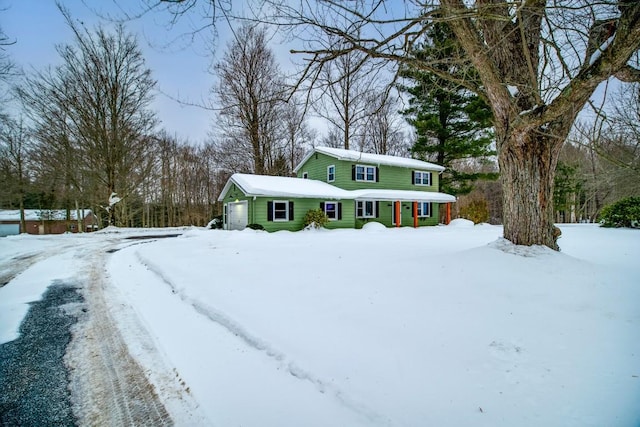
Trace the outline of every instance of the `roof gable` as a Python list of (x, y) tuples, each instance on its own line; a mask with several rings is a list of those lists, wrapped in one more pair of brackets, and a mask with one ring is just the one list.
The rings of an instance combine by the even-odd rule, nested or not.
[(317, 152), (333, 157), (340, 160), (378, 165), (384, 165), (423, 170), (435, 171), (440, 172), (446, 170), (443, 166), (415, 159), (396, 156), (357, 152), (358, 151), (327, 147), (316, 147), (309, 152), (294, 170), (296, 172)]

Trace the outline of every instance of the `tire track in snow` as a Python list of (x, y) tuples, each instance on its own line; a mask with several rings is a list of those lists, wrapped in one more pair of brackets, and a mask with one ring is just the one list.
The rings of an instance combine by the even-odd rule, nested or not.
[(40, 261), (69, 249), (75, 248), (77, 246), (77, 242), (63, 244), (52, 248), (48, 247), (40, 250), (17, 254), (5, 262), (0, 262), (0, 287), (4, 286), (24, 271)]
[(330, 382), (323, 380), (304, 369), (287, 357), (285, 353), (273, 348), (269, 343), (255, 336), (240, 324), (224, 313), (202, 302), (190, 297), (180, 288), (163, 272), (161, 268), (148, 259), (144, 257), (136, 249), (135, 254), (137, 261), (155, 275), (170, 288), (172, 293), (179, 297), (185, 303), (193, 307), (195, 311), (222, 327), (240, 339), (251, 348), (264, 353), (269, 357), (277, 362), (278, 366), (297, 379), (311, 383), (322, 394), (328, 393), (337, 399), (341, 404), (364, 417), (371, 423), (377, 425), (391, 425), (390, 419), (376, 412), (362, 403), (348, 396), (341, 390)]
[(83, 272), (86, 282), (82, 288), (86, 306), (86, 313), (78, 324), (74, 326), (73, 337), (65, 360), (71, 371), (71, 382), (70, 387), (74, 408), (74, 414), (78, 417), (80, 425), (165, 426), (174, 426), (173, 421), (160, 400), (154, 387), (148, 380), (141, 367), (130, 354), (111, 316), (108, 303), (104, 297), (103, 282), (105, 255), (105, 248), (113, 245), (109, 242), (103, 244), (98, 243), (95, 247), (86, 246), (80, 251), (78, 258), (88, 261)]

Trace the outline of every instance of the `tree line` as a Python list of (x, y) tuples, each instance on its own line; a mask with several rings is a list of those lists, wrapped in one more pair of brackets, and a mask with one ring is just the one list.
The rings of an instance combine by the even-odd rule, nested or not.
[[(62, 65), (32, 72), (21, 77), (14, 87), (13, 94), (20, 107), (18, 118), (4, 116), (0, 133), (2, 148), (0, 162), (3, 184), (0, 195), (3, 208), (67, 209), (67, 214), (77, 209), (91, 208), (98, 217), (101, 225), (123, 226), (196, 224), (201, 225), (211, 219), (215, 190), (210, 184), (213, 173), (208, 146), (191, 146), (158, 130), (158, 121), (150, 106), (154, 96), (156, 83), (147, 67), (135, 37), (118, 24), (112, 32), (100, 27), (90, 30), (74, 22), (65, 10), (61, 9), (74, 35), (74, 43), (57, 46)], [(113, 194), (118, 196), (119, 202), (112, 207)]]
[[(151, 108), (156, 92), (156, 82), (146, 65), (136, 37), (119, 24), (110, 31), (101, 26), (91, 30), (74, 21), (67, 10), (60, 8), (74, 35), (74, 42), (56, 47), (62, 64), (14, 77), (9, 95), (19, 106), (19, 114), (2, 116), (0, 134), (0, 169), (3, 185), (0, 191), (0, 205), (4, 208), (65, 209), (69, 218), (75, 209), (91, 208), (98, 217), (100, 226), (151, 226), (204, 225), (221, 211), (216, 199), (230, 174), (237, 172), (289, 176), (306, 151), (316, 144), (349, 147), (348, 141), (354, 141), (355, 148), (384, 154), (407, 154), (408, 147), (392, 97), (387, 93), (376, 95), (365, 90), (373, 87), (374, 76), (369, 76), (369, 84), (365, 89), (360, 80), (366, 78), (363, 69), (348, 76), (355, 84), (344, 87), (338, 75), (345, 69), (327, 71), (323, 78), (337, 86), (332, 92), (317, 95), (314, 111), (330, 123), (330, 130), (322, 140), (307, 122), (307, 105), (292, 89), (292, 84), (281, 70), (268, 44), (270, 35), (264, 26), (247, 24), (238, 27), (220, 60), (211, 67), (217, 82), (210, 91), (216, 111), (209, 138), (198, 143), (183, 141), (158, 127), (158, 120)], [(15, 69), (8, 56), (2, 56), (7, 68)]]

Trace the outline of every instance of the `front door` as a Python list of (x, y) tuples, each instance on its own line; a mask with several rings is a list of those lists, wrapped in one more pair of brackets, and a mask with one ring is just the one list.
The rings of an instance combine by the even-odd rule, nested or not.
[(243, 230), (247, 226), (248, 222), (248, 201), (240, 201), (238, 202), (234, 202), (228, 203), (228, 230)]

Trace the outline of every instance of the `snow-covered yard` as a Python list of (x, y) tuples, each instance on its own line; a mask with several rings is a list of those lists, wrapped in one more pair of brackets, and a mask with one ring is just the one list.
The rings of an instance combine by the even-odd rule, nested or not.
[[(131, 352), (143, 366), (178, 425), (267, 426), (635, 426), (640, 425), (640, 233), (636, 230), (603, 229), (593, 225), (563, 225), (560, 254), (541, 247), (516, 247), (500, 239), (502, 228), (488, 225), (470, 226), (459, 222), (451, 226), (414, 229), (380, 229), (285, 232), (187, 230), (180, 238), (119, 243), (118, 250), (107, 255), (105, 293)], [(133, 232), (109, 230), (84, 236), (61, 236), (45, 240), (22, 236), (0, 240), (0, 259), (5, 259), (43, 241), (77, 245)], [(20, 298), (7, 296), (21, 283), (19, 276), (0, 290), (2, 311)], [(45, 276), (56, 260), (43, 261), (23, 273)]]

